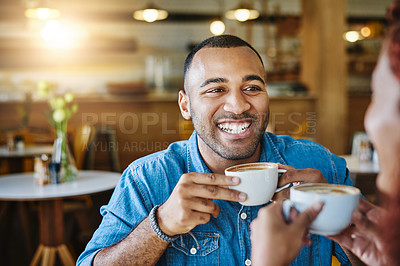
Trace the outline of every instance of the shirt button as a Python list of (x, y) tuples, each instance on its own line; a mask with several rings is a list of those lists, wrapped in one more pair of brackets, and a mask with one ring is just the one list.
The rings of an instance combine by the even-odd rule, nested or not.
[(250, 259), (246, 259), (245, 261), (245, 265), (248, 266), (250, 266), (252, 263)]
[(193, 255), (197, 253), (197, 249), (193, 247), (193, 248), (190, 249), (190, 253)]
[(241, 216), (240, 214), (241, 219), (245, 220), (247, 218), (247, 214), (243, 212), (242, 214), (241, 212)]

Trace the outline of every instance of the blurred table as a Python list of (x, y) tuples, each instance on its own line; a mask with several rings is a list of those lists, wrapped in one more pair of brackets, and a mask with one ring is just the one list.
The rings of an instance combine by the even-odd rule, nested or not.
[(31, 265), (37, 265), (41, 260), (43, 265), (54, 265), (57, 254), (64, 265), (75, 265), (75, 262), (64, 241), (63, 204), (62, 199), (75, 196), (88, 195), (113, 189), (120, 179), (121, 173), (101, 171), (80, 171), (75, 181), (58, 184), (53, 184), (41, 186), (37, 185), (34, 180), (33, 173), (15, 174), (0, 177), (0, 200), (5, 201), (39, 201), (39, 218), (40, 244), (36, 251), (32, 260)]
[(364, 196), (372, 202), (376, 202), (376, 178), (379, 172), (379, 164), (373, 161), (367, 162), (360, 162), (358, 156), (347, 155), (339, 156), (345, 159), (350, 173), (350, 178), (352, 179), (354, 186), (358, 187), (361, 191)]
[(340, 156), (345, 159), (347, 164), (347, 168), (349, 169), (350, 173), (359, 174), (378, 174), (379, 172), (379, 164), (371, 161), (367, 162), (360, 162), (359, 158), (357, 156), (347, 155), (343, 155), (345, 156)]
[(29, 145), (22, 148), (24, 149), (9, 151), (6, 146), (0, 146), (0, 157), (5, 158), (29, 157), (38, 155), (43, 154), (51, 154), (52, 152), (53, 146), (51, 145)]
[(23, 161), (26, 158), (32, 158), (39, 155), (44, 154), (48, 155), (52, 154), (53, 146), (51, 145), (27, 145), (22, 149), (16, 149), (12, 151), (8, 150), (7, 146), (0, 146), (0, 159), (7, 160), (9, 167), (10, 173), (17, 173), (24, 172)]

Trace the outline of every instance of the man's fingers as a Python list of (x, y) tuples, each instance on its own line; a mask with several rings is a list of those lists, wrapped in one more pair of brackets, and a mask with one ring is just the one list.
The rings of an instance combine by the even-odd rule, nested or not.
[(278, 168), (281, 169), (290, 170), (295, 169), (293, 166), (280, 164), (281, 163), (276, 163), (278, 164)]
[[(278, 181), (278, 187), (283, 187), (283, 186), (288, 184), (291, 183), (287, 181), (286, 178), (288, 172), (287, 172), (280, 174)], [(295, 170), (295, 168), (289, 165), (285, 165), (278, 163), (278, 169), (291, 170)]]
[(248, 196), (244, 193), (236, 190), (213, 185), (193, 185), (193, 188), (190, 193), (194, 197), (196, 197), (208, 199), (215, 199), (233, 201), (241, 202), (246, 200)]
[(234, 186), (240, 184), (240, 179), (239, 177), (220, 175), (222, 174), (208, 173), (187, 173), (184, 178), (190, 179), (193, 183), (200, 184), (205, 184), (223, 186)]
[(218, 217), (219, 213), (220, 213), (220, 209), (216, 203), (209, 199), (201, 198), (192, 198), (186, 202), (187, 207), (194, 211), (202, 213), (212, 214), (214, 218)]
[(304, 228), (308, 228), (316, 218), (322, 209), (324, 204), (322, 203), (324, 202), (316, 202), (313, 204), (308, 208), (299, 214), (297, 218), (292, 222), (296, 227)]
[(244, 201), (248, 198), (246, 194), (226, 187), (238, 185), (240, 183), (240, 179), (237, 177), (228, 176), (212, 173), (187, 173), (182, 176), (179, 183), (175, 189), (177, 194), (182, 198), (189, 199), (193, 197), (203, 198), (208, 199), (216, 199), (240, 202)]
[(180, 221), (183, 224), (188, 224), (191, 229), (200, 224), (205, 224), (209, 222), (211, 218), (210, 214), (202, 212), (192, 211), (191, 211), (189, 215), (184, 220)]
[(281, 175), (278, 181), (278, 187), (284, 186), (285, 184), (292, 183), (300, 182), (309, 183), (327, 183), (326, 179), (325, 179), (320, 171), (316, 169), (310, 168), (306, 168), (308, 169), (292, 169)]

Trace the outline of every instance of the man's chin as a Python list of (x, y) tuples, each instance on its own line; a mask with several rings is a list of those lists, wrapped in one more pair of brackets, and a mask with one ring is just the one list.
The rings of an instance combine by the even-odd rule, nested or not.
[(250, 158), (253, 154), (248, 155), (240, 154), (226, 154), (228, 155), (222, 154), (220, 154), (218, 155), (227, 160), (234, 161), (244, 160)]
[(202, 142), (207, 145), (209, 149), (210, 149), (221, 157), (227, 160), (241, 160), (250, 158), (254, 155), (260, 142), (255, 143), (255, 139), (254, 136), (247, 138), (228, 139), (218, 134), (212, 134), (204, 136), (198, 132), (198, 135)]
[(225, 159), (230, 160), (242, 160), (247, 159), (253, 156), (256, 150), (257, 149), (252, 148), (240, 147), (232, 147), (231, 145), (231, 147), (221, 150), (215, 151), (218, 155)]

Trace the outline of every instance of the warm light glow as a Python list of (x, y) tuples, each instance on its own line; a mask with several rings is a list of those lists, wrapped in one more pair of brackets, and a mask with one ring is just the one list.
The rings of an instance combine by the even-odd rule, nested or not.
[(49, 41), (51, 41), (57, 33), (60, 27), (60, 23), (56, 20), (51, 20), (47, 21), (44, 27), (41, 31), (41, 36), (44, 40)]
[(25, 16), (29, 18), (36, 19), (45, 20), (58, 18), (60, 15), (60, 14), (59, 10), (55, 9), (47, 8), (33, 8), (25, 10)]
[(220, 35), (224, 33), (225, 29), (225, 24), (221, 21), (219, 20), (215, 20), (217, 21), (213, 21), (210, 25), (210, 30), (212, 34), (216, 35)]
[(235, 18), (240, 21), (245, 21), (249, 19), (250, 15), (250, 11), (247, 9), (239, 9), (235, 11)]
[(162, 10), (151, 8), (147, 8), (149, 9), (135, 11), (133, 16), (136, 20), (140, 20), (148, 22), (153, 22), (157, 20), (162, 20), (167, 18), (168, 16), (168, 12), (164, 10)]
[(143, 16), (145, 21), (149, 22), (153, 22), (157, 20), (158, 15), (158, 11), (155, 9), (147, 9), (143, 11)]
[(235, 17), (237, 20), (242, 22), (248, 20), (250, 16), (250, 11), (247, 9), (239, 9), (235, 11)]
[(76, 27), (69, 25), (61, 25), (59, 21), (55, 20), (50, 20), (46, 22), (44, 27), (41, 31), (41, 35), (42, 39), (46, 41), (50, 47), (55, 48), (71, 48), (77, 46), (78, 40), (82, 38), (85, 34), (80, 30)]
[(227, 11), (226, 13), (226, 17), (229, 19), (235, 19), (241, 22), (243, 22), (249, 20), (255, 19), (259, 17), (259, 12), (256, 10), (249, 9), (243, 8), (237, 8), (239, 9)]
[(355, 31), (349, 31), (344, 34), (344, 39), (350, 42), (355, 42), (359, 40), (360, 39), (360, 35), (359, 32)]
[(360, 32), (362, 36), (366, 38), (371, 36), (371, 29), (367, 26), (363, 26), (365, 27), (361, 28)]

